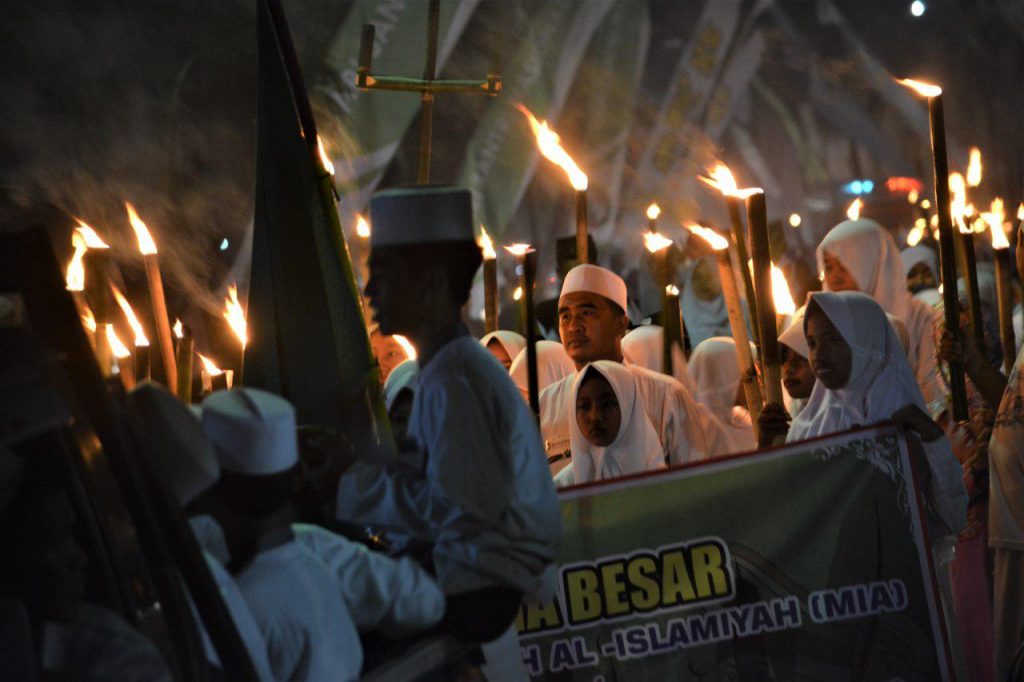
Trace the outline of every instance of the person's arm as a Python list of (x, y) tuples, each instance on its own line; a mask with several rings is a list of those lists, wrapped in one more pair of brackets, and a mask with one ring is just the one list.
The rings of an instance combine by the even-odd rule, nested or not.
[(965, 344), (957, 342), (951, 333), (942, 324), (940, 338), (936, 348), (936, 353), (939, 359), (949, 362), (959, 361), (963, 363), (965, 372), (989, 407), (994, 410), (998, 408), (1007, 384), (1006, 378), (984, 358), (973, 342), (969, 342)]

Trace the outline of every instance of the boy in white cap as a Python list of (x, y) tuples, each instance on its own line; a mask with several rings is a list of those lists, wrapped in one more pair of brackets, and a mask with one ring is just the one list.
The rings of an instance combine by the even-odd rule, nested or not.
[(405, 335), (419, 350), (420, 373), (407, 434), (415, 449), (403, 451), (393, 462), (357, 462), (341, 479), (337, 504), (339, 518), (404, 535), (422, 548), (449, 600), (444, 624), (462, 638), (486, 642), (500, 638), (483, 652), (493, 672), (500, 650), (503, 670), (523, 668), (512, 623), (524, 595), (550, 596), (554, 587), (556, 558), (561, 534), (560, 511), (534, 419), (507, 373), (469, 333), (460, 316), (482, 256), (474, 237), (470, 193), (453, 187), (420, 187), (378, 193), (370, 203), (373, 228), (366, 295), (382, 333)]
[[(600, 360), (624, 362), (621, 342), (628, 329), (626, 284), (619, 276), (599, 266), (584, 264), (572, 269), (565, 278), (559, 300), (558, 321), (563, 346), (579, 371), (589, 363)], [(672, 465), (703, 459), (728, 449), (722, 427), (706, 408), (698, 404), (678, 380), (626, 362), (637, 382), (638, 398), (656, 430)], [(575, 374), (547, 387), (540, 395), (540, 419), (545, 448), (552, 463), (570, 455), (570, 427), (574, 414), (572, 391)]]

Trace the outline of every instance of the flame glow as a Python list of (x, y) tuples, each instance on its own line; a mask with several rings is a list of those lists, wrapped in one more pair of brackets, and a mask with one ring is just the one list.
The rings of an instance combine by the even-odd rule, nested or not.
[(908, 246), (912, 247), (917, 245), (924, 237), (927, 227), (927, 221), (923, 218), (918, 218), (915, 222), (914, 226), (907, 235), (906, 242)]
[(559, 135), (549, 128), (547, 121), (540, 121), (521, 103), (516, 106), (526, 117), (536, 139), (538, 148), (543, 156), (560, 167), (567, 175), (573, 187), (578, 191), (586, 190), (588, 186), (588, 178), (564, 149), (561, 145)]
[(486, 260), (491, 260), (496, 259), (497, 255), (494, 249), (493, 241), (482, 224), (481, 225), (481, 231), (478, 243), (483, 252), (483, 258)]
[(972, 147), (969, 153), (969, 162), (966, 174), (966, 182), (969, 187), (976, 187), (980, 185), (982, 178), (982, 159), (980, 149), (976, 147)]
[(125, 205), (129, 220), (135, 232), (139, 246), (139, 250), (142, 255), (156, 254), (158, 252), (154, 241), (146, 225), (139, 217), (132, 204), (125, 202)]
[(107, 323), (105, 326), (106, 337), (111, 349), (113, 356), (118, 359), (128, 358), (131, 354), (129, 350), (121, 341), (117, 335), (112, 324)]
[(657, 203), (652, 202), (646, 209), (646, 215), (649, 220), (655, 220), (661, 215), (661, 210)]
[(371, 229), (368, 220), (361, 214), (357, 214), (356, 227), (356, 232), (359, 237), (363, 239), (368, 239), (371, 235)]
[(926, 198), (922, 200), (921, 200), (920, 204), (921, 208), (927, 210), (931, 208), (932, 204), (930, 200)]
[(335, 169), (327, 154), (321, 138), (318, 133), (317, 138), (317, 144), (319, 156), (324, 169), (332, 176), (335, 174)]
[(849, 206), (846, 212), (847, 218), (850, 220), (858, 220), (861, 214), (861, 211), (863, 207), (863, 202), (860, 198), (856, 198)]
[(222, 314), (224, 318), (228, 323), (233, 332), (239, 340), (243, 349), (247, 346), (247, 323), (244, 310), (238, 300), (237, 293), (237, 285), (232, 285), (228, 287), (228, 295), (225, 299), (225, 309)]
[(87, 250), (85, 240), (80, 233), (76, 231), (72, 235), (72, 244), (74, 248), (74, 253), (68, 264), (66, 272), (66, 288), (70, 291), (84, 291), (85, 273), (83, 258)]
[(521, 257), (533, 250), (530, 244), (516, 243), (517, 244), (508, 245), (504, 247), (506, 251), (518, 257)]
[(964, 228), (963, 219), (966, 209), (966, 184), (964, 176), (957, 172), (949, 174), (950, 207), (951, 218), (955, 224), (960, 225), (962, 232)]
[(645, 248), (652, 253), (656, 253), (673, 244), (672, 240), (659, 233), (653, 232), (644, 232), (643, 237)]
[(81, 319), (84, 327), (89, 331), (95, 333), (97, 329), (97, 323), (92, 311), (87, 305), (83, 305), (81, 316)]
[(911, 189), (908, 193), (907, 197), (909, 203), (913, 205), (916, 204), (919, 198), (919, 192), (915, 189)]
[(517, 286), (513, 293), (513, 300), (518, 301), (523, 297), (523, 290), (521, 286)]
[(203, 365), (203, 369), (209, 376), (217, 376), (223, 374), (223, 371), (209, 358), (198, 352), (196, 354), (200, 359)]
[(418, 356), (417, 350), (407, 338), (401, 335), (393, 335), (394, 340), (402, 347), (407, 359), (415, 360)]
[(727, 250), (729, 243), (727, 239), (713, 230), (696, 224), (690, 224), (686, 226), (693, 234), (702, 239), (715, 251)]
[(772, 262), (770, 273), (771, 271), (772, 290), (776, 315), (792, 315), (796, 310), (796, 306), (791, 294), (787, 281), (782, 271)]
[(182, 324), (180, 320), (176, 318), (175, 322), (173, 326), (173, 331), (176, 337), (180, 339), (184, 337)]
[(1016, 215), (1017, 219), (1024, 222), (1024, 201), (1018, 207)]
[(991, 234), (992, 242), (992, 248), (995, 250), (1005, 249), (1009, 248), (1009, 243), (1004, 228), (1004, 223), (1006, 218), (1004, 203), (1002, 199), (998, 197), (991, 202), (990, 211), (981, 214), (982, 219), (988, 226)]
[(111, 289), (118, 304), (121, 308), (132, 329), (135, 336), (134, 343), (135, 347), (144, 346), (149, 346), (150, 342), (146, 336), (143, 328), (136, 316), (129, 302), (126, 298), (115, 286), (111, 285)]
[(679, 296), (680, 290), (674, 285), (671, 284), (666, 287), (666, 293), (673, 296)]
[(724, 163), (718, 162), (714, 167), (709, 170), (710, 177), (698, 176), (698, 179), (707, 185), (719, 191), (725, 196), (730, 196), (744, 199), (754, 194), (763, 193), (762, 188), (751, 188), (739, 189), (734, 176), (729, 168)]
[(938, 96), (942, 94), (942, 88), (936, 85), (923, 82), (911, 79), (898, 79), (897, 82), (913, 90), (922, 96), (930, 98)]
[(79, 220), (75, 231), (84, 239), (85, 245), (88, 249), (108, 249), (109, 247), (92, 227)]
[(791, 227), (797, 228), (801, 225), (802, 221), (801, 216), (797, 213), (792, 213), (789, 217), (788, 222)]

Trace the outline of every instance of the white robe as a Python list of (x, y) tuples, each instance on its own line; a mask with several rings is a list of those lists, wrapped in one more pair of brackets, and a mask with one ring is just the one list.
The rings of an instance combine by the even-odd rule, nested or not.
[(421, 371), (408, 430), (418, 449), (391, 462), (358, 462), (340, 479), (337, 511), (339, 519), (391, 530), (431, 544), (438, 580), (446, 594), (456, 594), (494, 586), (512, 586), (529, 595), (550, 597), (556, 584), (555, 563), (561, 541), (561, 513), (534, 419), (505, 370), (477, 341), (464, 334), (444, 345)]
[(360, 639), (338, 588), (338, 581), (326, 565), (294, 539), (258, 553), (236, 576), (236, 581), (266, 641), (270, 665), (275, 679), (281, 682), (336, 680), (355, 680), (359, 677), (363, 659)]
[[(725, 451), (728, 446), (722, 427), (706, 407), (699, 405), (680, 383), (673, 378), (630, 364), (625, 364), (637, 379), (638, 398), (655, 429), (672, 466), (705, 459)], [(573, 400), (574, 374), (546, 388), (540, 395), (540, 420), (545, 449), (550, 458), (571, 452), (570, 425), (575, 415), (575, 404)]]
[[(633, 363), (655, 372), (664, 372), (664, 357), (663, 353), (664, 335), (663, 327), (655, 325), (643, 325), (628, 332), (622, 339), (622, 353)], [(692, 395), (696, 395), (696, 386), (689, 370), (687, 358), (679, 346), (673, 346), (672, 365), (672, 376), (678, 380)]]
[(575, 406), (579, 390), (590, 372), (598, 372), (607, 380), (615, 393), (620, 413), (619, 431), (608, 446), (598, 446), (587, 440), (580, 429), (574, 408), (570, 426), (572, 457), (571, 465), (561, 470), (555, 479), (556, 486), (561, 487), (619, 477), (665, 467), (667, 456), (659, 437), (638, 398), (637, 382), (633, 373), (625, 366), (617, 362), (602, 360), (587, 365), (574, 378), (571, 403)]
[(698, 344), (691, 356), (690, 370), (697, 385), (697, 400), (708, 408), (723, 426), (728, 445), (727, 451), (714, 454), (720, 455), (751, 451), (758, 449), (749, 414), (744, 408), (736, 409), (735, 404), (741, 381), (741, 377), (737, 358), (735, 341), (728, 337), (713, 337)]

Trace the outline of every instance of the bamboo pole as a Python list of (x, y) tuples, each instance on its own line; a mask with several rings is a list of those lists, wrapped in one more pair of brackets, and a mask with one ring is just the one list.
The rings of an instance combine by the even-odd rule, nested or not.
[(484, 290), (485, 318), (485, 330), (487, 334), (498, 330), (498, 302), (496, 258), (485, 258), (483, 262)]
[(994, 250), (994, 257), (999, 318), (1000, 337), (1003, 355), (1003, 366), (1005, 375), (1009, 375), (1012, 370), (1016, 357), (1016, 341), (1012, 318), (1013, 299), (1012, 280), (1012, 269), (1013, 265), (1010, 260), (1008, 247)]
[(585, 264), (590, 263), (589, 253), (588, 230), (588, 222), (587, 189), (575, 190), (575, 211), (577, 260), (581, 264)]
[(177, 371), (172, 342), (172, 334), (167, 309), (163, 285), (159, 267), (158, 254), (145, 254), (143, 258), (156, 326), (156, 334), (165, 375), (165, 382), (168, 387), (173, 386), (174, 379), (177, 375)]
[(760, 358), (767, 402), (783, 406), (783, 399), (781, 377), (781, 362), (771, 277), (771, 266), (765, 198), (763, 193), (756, 193), (747, 198), (748, 222), (751, 237), (752, 255), (754, 270), (753, 279), (758, 312), (757, 323), (761, 343), (760, 350)]
[(746, 266), (749, 259), (746, 246), (746, 240), (743, 228), (740, 208), (742, 200), (739, 196), (726, 195), (725, 198), (733, 236), (733, 242), (735, 246), (735, 254), (740, 264), (739, 275), (743, 283), (744, 294), (747, 301), (748, 311), (752, 322), (751, 327), (753, 332), (755, 345), (760, 353), (761, 347), (758, 327), (756, 322), (758, 318), (757, 303), (750, 271)]

